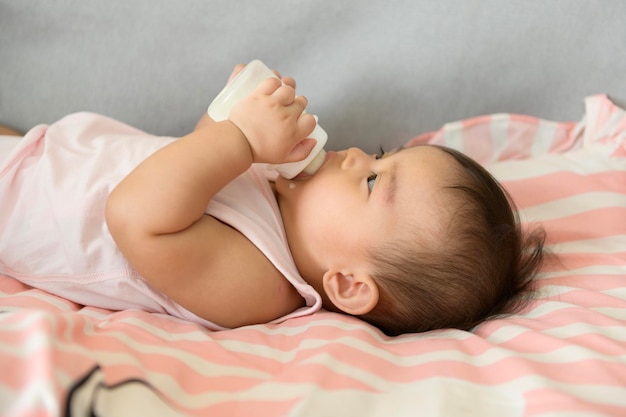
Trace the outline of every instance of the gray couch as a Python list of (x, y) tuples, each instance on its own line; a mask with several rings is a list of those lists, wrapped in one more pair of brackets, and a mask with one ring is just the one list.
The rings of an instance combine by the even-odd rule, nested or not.
[(345, 0), (234, 0), (110, 0), (0, 1), (0, 123), (24, 130), (79, 110), (97, 111), (159, 135), (182, 135), (188, 131), (223, 85), (234, 64), (257, 58), (297, 79), (300, 93), (309, 97), (309, 111), (319, 115), (321, 125), (329, 132), (329, 149), (358, 146), (374, 152), (382, 144), (389, 149), (420, 133), (440, 127), (443, 123), (486, 113), (509, 112), (529, 114), (555, 120), (579, 120), (585, 95), (607, 92), (617, 103), (626, 104), (626, 2), (615, 0)]

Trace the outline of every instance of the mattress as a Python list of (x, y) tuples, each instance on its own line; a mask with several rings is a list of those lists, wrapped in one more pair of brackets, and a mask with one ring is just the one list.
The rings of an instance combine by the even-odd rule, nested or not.
[(435, 143), (453, 147), (474, 157), (499, 179), (515, 200), (525, 225), (542, 224), (548, 233), (547, 247), (553, 255), (537, 277), (537, 290), (529, 304), (519, 312), (481, 324), (470, 332), (450, 329), (391, 337), (355, 318), (324, 311), (278, 324), (254, 325), (227, 331), (211, 331), (176, 318), (136, 310), (112, 311), (78, 305), (0, 275), (0, 416), (96, 415), (101, 416), (328, 416), (345, 415), (366, 416), (523, 416), (626, 415), (626, 113), (603, 94), (586, 98), (583, 117), (579, 121), (557, 122), (511, 113), (494, 114), (448, 123), (438, 130), (414, 137), (406, 144)]

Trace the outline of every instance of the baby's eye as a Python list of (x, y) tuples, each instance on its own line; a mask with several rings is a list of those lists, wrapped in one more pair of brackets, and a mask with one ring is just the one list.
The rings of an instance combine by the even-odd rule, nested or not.
[(381, 147), (383, 146), (381, 146), (378, 153), (375, 155), (375, 159), (380, 159), (384, 156), (385, 152), (383, 148)]
[(378, 174), (374, 173), (372, 173), (367, 179), (368, 187), (370, 192), (373, 190)]

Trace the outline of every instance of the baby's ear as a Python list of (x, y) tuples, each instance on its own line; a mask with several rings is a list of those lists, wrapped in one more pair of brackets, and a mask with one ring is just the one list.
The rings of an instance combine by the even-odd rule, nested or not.
[(327, 296), (334, 305), (336, 307), (345, 313), (357, 316), (369, 313), (378, 304), (379, 294), (378, 287), (375, 281), (369, 274), (363, 273), (352, 273), (329, 270), (323, 275), (323, 286)]

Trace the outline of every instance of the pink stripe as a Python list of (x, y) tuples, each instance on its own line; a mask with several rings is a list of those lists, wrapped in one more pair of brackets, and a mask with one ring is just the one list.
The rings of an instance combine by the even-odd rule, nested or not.
[(494, 150), (491, 131), (492, 123), (491, 124), (492, 116), (480, 116), (462, 122), (463, 128), (463, 149), (460, 150), (480, 163), (486, 163), (493, 160), (493, 154)]
[[(535, 319), (530, 319), (522, 320), (524, 326), (530, 329), (543, 331), (549, 329), (567, 326), (573, 323), (585, 323), (589, 325), (601, 327), (618, 327), (626, 325), (626, 320), (621, 319), (597, 312), (591, 311), (585, 308), (573, 304), (569, 306), (560, 306), (558, 310), (546, 313)], [(538, 301), (539, 304), (548, 301), (555, 301), (559, 303), (563, 303), (562, 297), (566, 296), (566, 294), (560, 294), (545, 298), (543, 301)]]
[(569, 291), (563, 294), (559, 294), (557, 298), (554, 298), (562, 302), (566, 302), (576, 306), (590, 309), (601, 308), (611, 308), (626, 309), (626, 301), (613, 296), (597, 292), (586, 290), (588, 289), (578, 289)]
[(563, 153), (573, 148), (578, 138), (574, 135), (574, 131), (577, 124), (572, 122), (573, 123), (558, 123), (558, 126), (553, 137), (553, 140), (550, 147), (550, 153)]
[[(58, 304), (63, 305), (63, 311), (75, 311), (79, 310), (81, 306), (68, 300), (63, 299), (52, 295), (44, 291), (36, 289), (29, 289), (11, 296), (0, 296), (0, 299), (3, 307), (16, 307), (32, 309), (38, 309), (52, 311), (58, 311), (59, 309)], [(9, 280), (14, 281), (12, 278), (1, 276), (2, 280)]]
[[(547, 353), (575, 345), (601, 355), (619, 355), (623, 354), (623, 343), (612, 339), (601, 334), (594, 333), (597, 330), (590, 326), (586, 326), (589, 331), (586, 333), (569, 337), (553, 336), (531, 331), (524, 332), (515, 337), (500, 343), (498, 347), (514, 351), (528, 353)], [(594, 375), (598, 372), (592, 372)]]
[(564, 171), (560, 171), (540, 176), (533, 177), (510, 181), (504, 181), (502, 184), (513, 197), (518, 207), (523, 208), (582, 194), (592, 192), (614, 192), (626, 195), (626, 171), (611, 170), (599, 173), (586, 174)]
[[(626, 235), (626, 221), (620, 222), (614, 220), (619, 218), (626, 219), (626, 207), (609, 207), (584, 212), (574, 215), (541, 222), (547, 231), (547, 241), (550, 243), (563, 243), (575, 241), (622, 235)], [(580, 227), (581, 224), (586, 224), (585, 228)]]
[(5, 275), (0, 274), (0, 293), (4, 293), (9, 295), (16, 294), (20, 293), (20, 292), (28, 290), (30, 287), (26, 285), (21, 283), (18, 281), (5, 276)]
[(496, 160), (501, 160), (522, 159), (531, 156), (533, 143), (541, 121), (537, 118), (521, 115), (513, 114), (510, 117), (510, 123), (508, 129), (508, 139), (507, 148), (506, 146)]
[[(548, 260), (542, 269), (546, 272), (550, 272), (576, 269), (599, 265), (604, 266), (626, 265), (626, 251), (620, 251), (617, 247), (618, 251), (610, 253), (588, 253), (572, 252), (559, 254), (557, 259), (552, 261)], [(587, 275), (582, 274), (569, 277), (574, 280), (579, 276), (588, 281)], [(622, 278), (622, 286), (624, 284)]]

